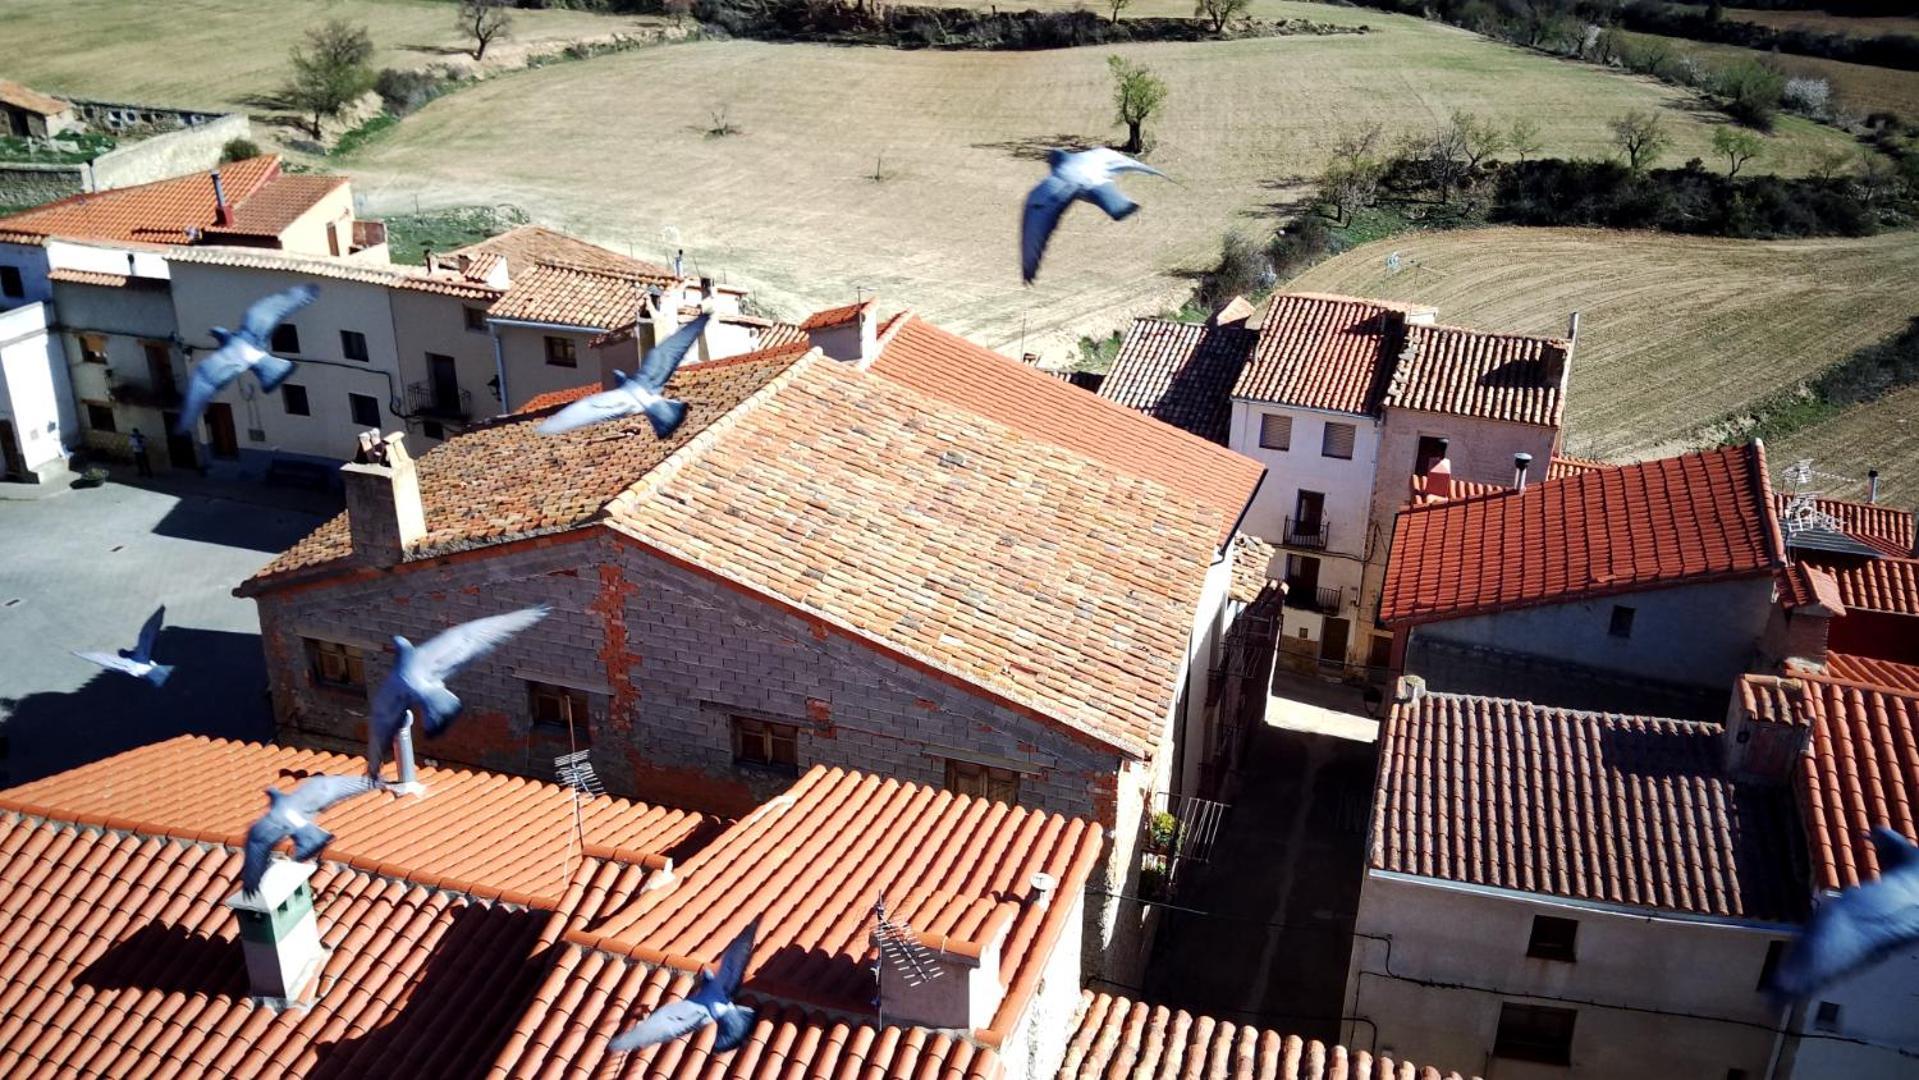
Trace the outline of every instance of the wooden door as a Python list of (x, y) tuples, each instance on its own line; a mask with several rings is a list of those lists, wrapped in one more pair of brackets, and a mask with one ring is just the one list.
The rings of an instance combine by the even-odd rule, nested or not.
[(204, 414), (208, 427), (212, 455), (221, 458), (234, 458), (238, 456), (236, 431), (230, 404), (222, 402), (208, 404)]
[(1320, 657), (1321, 663), (1334, 664), (1345, 664), (1349, 637), (1349, 623), (1347, 619), (1327, 617), (1323, 622)]
[(440, 415), (453, 416), (459, 413), (459, 393), (456, 364), (453, 357), (439, 354), (428, 353), (429, 373), (434, 408)]
[(155, 394), (162, 400), (170, 400), (175, 398), (177, 394), (173, 373), (170, 348), (165, 342), (142, 342), (149, 371), (150, 384)]

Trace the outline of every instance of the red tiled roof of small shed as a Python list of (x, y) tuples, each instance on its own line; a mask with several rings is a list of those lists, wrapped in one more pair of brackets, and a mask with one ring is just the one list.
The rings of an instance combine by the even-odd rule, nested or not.
[(1373, 415), (1396, 351), (1407, 306), (1350, 297), (1284, 293), (1273, 296), (1261, 318), (1258, 340), (1231, 393), (1233, 397), (1322, 410)]
[(1394, 708), (1383, 734), (1369, 862), (1373, 869), (1570, 898), (1730, 918), (1787, 921), (1802, 916), (1806, 900), (1795, 865), (1800, 841), (1785, 790), (1736, 782), (1719, 771), (1723, 726), (1644, 717), (1578, 712), (1510, 700), (1430, 693)]
[(56, 116), (71, 109), (71, 105), (65, 101), (32, 89), (20, 83), (0, 78), (0, 103), (46, 116)]
[(1097, 391), (1101, 397), (1221, 445), (1228, 445), (1233, 388), (1258, 336), (1240, 324), (1221, 326), (1183, 323), (1160, 318), (1138, 318)]
[(844, 364), (817, 357), (799, 362), (790, 380), (749, 410), (651, 494), (642, 485), (611, 507), (610, 524), (643, 544), (830, 622), (1135, 756), (1154, 753), (1175, 699), (1194, 614), (1222, 527), (1218, 512), (1184, 492), (1107, 468), (1100, 462)]
[(1522, 335), (1486, 333), (1457, 327), (1408, 324), (1383, 402), (1384, 406), (1551, 427), (1559, 426), (1563, 410), (1566, 369), (1572, 343), (1565, 340)]
[(997, 1054), (956, 1036), (922, 1028), (876, 1027), (746, 995), (757, 1016), (745, 1043), (725, 1056), (716, 1058), (712, 1047), (718, 1031), (711, 1026), (686, 1038), (623, 1055), (608, 1053), (607, 1042), (660, 1004), (690, 995), (695, 981), (691, 974), (647, 966), (602, 951), (569, 944), (562, 946), (546, 979), (533, 993), (534, 1004), (510, 1032), (488, 1075), (499, 1080), (557, 1080), (568, 1076), (640, 1080), (792, 1080), (796, 1077), (949, 1080), (1001, 1080), (1005, 1071)]
[(1298, 1037), (1141, 1002), (1082, 990), (1080, 1008), (1057, 1080), (1459, 1080), (1459, 1073), (1439, 1070)]
[[(189, 243), (193, 232), (216, 227), (214, 189), (209, 172), (199, 173), (101, 192), (76, 195), (0, 219), (0, 238), (28, 241), (45, 237), (162, 243)], [(236, 210), (271, 180), (281, 175), (278, 155), (264, 155), (221, 166), (223, 195)]]
[[(325, 858), (380, 874), (528, 902), (536, 898), (555, 904), (568, 889), (559, 855), (573, 830), (573, 801), (569, 790), (552, 784), (484, 772), (421, 767), (424, 796), (397, 796), (376, 792), (343, 804), (328, 814), (324, 825), (336, 835)], [(0, 791), (0, 809), (82, 824), (238, 847), (249, 825), (264, 812), (263, 788), (272, 785), (287, 791), (308, 773), (354, 774), (365, 770), (363, 758), (274, 746), (184, 736), (141, 748), (35, 782)], [(599, 848), (662, 855), (705, 836), (707, 822), (700, 815), (607, 797), (582, 803), (587, 842)], [(551, 844), (529, 842), (546, 828)]]
[[(1102, 833), (1097, 824), (883, 777), (815, 766), (783, 795), (768, 802), (677, 868), (672, 886), (642, 893), (587, 932), (569, 932), (568, 940), (687, 970), (713, 961), (750, 920), (761, 920), (754, 959), (748, 970), (744, 992), (804, 1001), (856, 1015), (870, 1015), (874, 1007), (872, 904), (883, 893), (890, 913), (921, 934), (972, 942), (985, 923), (1012, 915), (1001, 953), (1005, 998), (984, 1038), (997, 1044), (1025, 1009), (1057, 937), (1078, 915), (1074, 901), (1098, 862)], [(1028, 902), (1029, 881), (1042, 871), (1058, 882), (1051, 902), (1043, 907)]]
[(659, 283), (657, 279), (590, 268), (537, 262), (532, 267), (513, 273), (507, 293), (488, 310), (489, 318), (548, 324), (603, 331), (632, 322), (648, 286)]
[(1806, 560), (1807, 564), (1819, 566), (1831, 574), (1838, 587), (1839, 596), (1847, 608), (1906, 616), (1919, 616), (1919, 559), (1905, 558), (1863, 559), (1846, 565), (1838, 561)]
[(1835, 679), (1888, 688), (1901, 691), (1919, 693), (1919, 665), (1905, 663), (1872, 657), (1833, 652), (1826, 656), (1826, 674)]
[(810, 315), (799, 324), (798, 328), (803, 331), (825, 329), (851, 323), (858, 319), (862, 313), (876, 303), (875, 299), (869, 298), (860, 302), (817, 311)]
[(538, 263), (553, 263), (622, 275), (658, 279), (675, 279), (670, 267), (624, 255), (568, 234), (536, 225), (522, 225), (500, 234), (445, 253), (448, 258), (460, 255), (499, 257), (506, 259), (510, 278), (530, 270)]
[(1661, 587), (1771, 573), (1784, 564), (1784, 550), (1772, 504), (1762, 448), (1758, 443), (1615, 467), (1533, 485), (1523, 490), (1403, 510), (1395, 525), (1380, 616), (1388, 624), (1415, 623)]
[[(1919, 553), (1919, 517), (1912, 512), (1885, 505), (1826, 498), (1815, 498), (1814, 505), (1817, 510), (1833, 517), (1845, 534), (1891, 557), (1912, 557)], [(1783, 515), (1793, 496), (1788, 492), (1775, 492), (1776, 510)]]
[(223, 903), (238, 888), (240, 850), (2, 813), (0, 817), (0, 940), (6, 941), (5, 964), (0, 966), (0, 1076), (356, 1077), (399, 1074), (462, 1076), (481, 1075), (529, 1001), (543, 969), (535, 960), (555, 918), (550, 912), (508, 906), (327, 863), (311, 877), (323, 942), (331, 951), (313, 985), (322, 990), (310, 1008), (268, 1009), (252, 1002), (234, 915)]
[(870, 369), (926, 395), (977, 413), (1032, 438), (1053, 443), (1124, 473), (1149, 479), (1215, 509), (1220, 516), (1218, 540), (1222, 544), (1230, 535), (1264, 474), (1260, 464), (1167, 424), (1163, 424), (959, 337), (917, 317), (898, 316), (881, 332), (893, 334)]
[(1816, 885), (1833, 890), (1876, 878), (1880, 867), (1868, 833), (1874, 825), (1887, 825), (1912, 840), (1919, 835), (1919, 693), (1864, 685), (1834, 678), (1801, 676), (1812, 729), (1810, 752), (1799, 760), (1799, 784)]

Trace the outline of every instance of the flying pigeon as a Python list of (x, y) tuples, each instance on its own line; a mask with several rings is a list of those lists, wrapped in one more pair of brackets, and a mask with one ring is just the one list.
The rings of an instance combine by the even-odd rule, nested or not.
[(450, 628), (417, 647), (403, 636), (395, 636), (396, 659), (393, 669), (376, 694), (369, 723), (368, 776), (379, 777), (385, 750), (417, 710), (429, 736), (439, 735), (463, 708), (460, 699), (447, 688), (444, 682), (469, 664), (545, 617), (550, 609), (546, 605), (479, 619)]
[(608, 1045), (613, 1051), (626, 1052), (664, 1043), (695, 1032), (713, 1022), (720, 1027), (713, 1052), (727, 1052), (739, 1046), (750, 1031), (756, 1014), (752, 1008), (734, 1003), (752, 951), (758, 923), (757, 917), (729, 944), (722, 955), (716, 972), (701, 971), (692, 996), (658, 1006), (640, 1023), (612, 1039)]
[(289, 794), (271, 786), (265, 790), (269, 803), (269, 810), (249, 828), (245, 843), (242, 883), (245, 894), (256, 895), (270, 861), (271, 851), (283, 838), (293, 837), (293, 857), (297, 860), (315, 860), (334, 836), (312, 821), (315, 816), (342, 801), (378, 788), (380, 782), (370, 777), (352, 776), (313, 775), (308, 777)]
[(660, 392), (704, 331), (711, 315), (704, 312), (647, 351), (634, 377), (615, 371), (616, 386), (573, 402), (545, 420), (537, 429), (542, 434), (564, 433), (605, 421), (645, 413), (659, 439), (669, 438), (683, 421), (687, 407), (682, 401), (660, 397)]
[(1803, 933), (1775, 970), (1768, 989), (1778, 999), (1804, 1000), (1833, 982), (1877, 962), (1898, 951), (1919, 944), (1919, 846), (1888, 827), (1876, 826), (1870, 835), (1881, 870), (1878, 880), (1849, 888), (1815, 908)]
[(174, 429), (175, 434), (186, 434), (197, 421), (206, 406), (221, 389), (248, 370), (252, 370), (264, 391), (274, 391), (294, 371), (294, 363), (268, 352), (273, 331), (287, 317), (313, 302), (320, 290), (315, 285), (304, 283), (257, 300), (244, 313), (240, 330), (235, 332), (216, 326), (210, 330), (219, 347), (192, 367), (185, 403)]
[(1022, 219), (1021, 242), (1023, 280), (1029, 284), (1034, 280), (1045, 248), (1062, 215), (1075, 199), (1088, 201), (1102, 208), (1113, 220), (1123, 220), (1138, 209), (1138, 205), (1126, 197), (1113, 182), (1124, 172), (1142, 172), (1164, 178), (1166, 174), (1109, 148), (1099, 147), (1078, 152), (1055, 148), (1047, 153), (1052, 172), (1028, 194)]
[(164, 685), (173, 671), (173, 666), (152, 662), (152, 651), (164, 618), (165, 608), (161, 605), (146, 621), (141, 630), (135, 647), (130, 650), (120, 650), (115, 654), (99, 652), (73, 652), (77, 656), (111, 670), (119, 671), (131, 676), (145, 679), (156, 687)]

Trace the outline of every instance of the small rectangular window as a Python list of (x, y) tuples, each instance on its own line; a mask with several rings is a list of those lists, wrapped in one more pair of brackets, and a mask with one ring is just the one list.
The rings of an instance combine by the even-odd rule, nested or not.
[(487, 329), (486, 309), (472, 306), (463, 306), (464, 325), (466, 330), (474, 332), (485, 333)]
[(340, 333), (343, 357), (348, 360), (366, 362), (370, 360), (366, 337), (362, 332), (343, 330)]
[(305, 639), (311, 680), (317, 685), (339, 689), (365, 690), (364, 653), (357, 647), (315, 639)]
[(735, 715), (731, 720), (735, 763), (797, 775), (798, 768), (797, 751), (798, 725), (763, 720)]
[(1572, 1010), (1507, 1002), (1502, 1004), (1493, 1053), (1498, 1057), (1564, 1066), (1571, 1064), (1571, 1046), (1577, 1013)]
[(1292, 417), (1278, 414), (1266, 414), (1261, 419), (1259, 444), (1262, 448), (1284, 451), (1289, 450), (1292, 424)]
[(528, 680), (527, 684), (529, 697), (529, 713), (534, 727), (548, 729), (558, 733), (570, 733), (570, 737), (580, 746), (590, 746), (587, 694), (582, 690)]
[(1833, 1032), (1839, 1029), (1841, 1018), (1841, 1007), (1839, 1003), (1827, 1001), (1821, 1001), (1817, 1005), (1813, 1022), (1813, 1026), (1816, 1030), (1824, 1032)]
[(83, 362), (105, 365), (108, 361), (106, 349), (107, 345), (105, 336), (94, 334), (76, 334)]
[(1536, 915), (1533, 922), (1527, 952), (1527, 957), (1568, 962), (1576, 961), (1577, 920), (1541, 915)]
[(1327, 422), (1324, 426), (1322, 441), (1322, 457), (1349, 459), (1353, 458), (1356, 429), (1354, 425), (1345, 423)]
[(377, 398), (367, 395), (348, 393), (352, 423), (362, 428), (379, 428), (381, 423), (379, 404)]
[(1762, 991), (1767, 990), (1778, 965), (1782, 958), (1786, 943), (1782, 941), (1775, 940), (1768, 943), (1758, 980), (1755, 989)]
[(88, 425), (92, 430), (107, 433), (115, 433), (117, 429), (114, 411), (110, 404), (89, 401), (85, 403)]
[(12, 298), (21, 298), (25, 296), (23, 278), (19, 269), (13, 266), (0, 266), (0, 295)]
[(1414, 469), (1415, 475), (1424, 476), (1441, 460), (1446, 458), (1448, 453), (1448, 440), (1442, 437), (1432, 436), (1421, 436), (1418, 441)]
[(552, 366), (577, 367), (576, 344), (571, 338), (549, 335), (544, 337), (546, 362)]
[(310, 416), (310, 407), (306, 388), (298, 384), (287, 383), (282, 385), (279, 391), (285, 412), (289, 415)]
[(1018, 803), (1020, 776), (1013, 770), (948, 757), (945, 761), (945, 789), (954, 793), (986, 798), (1011, 804)]
[(1608, 635), (1618, 638), (1631, 638), (1635, 612), (1635, 608), (1621, 605), (1614, 605), (1611, 610)]
[(300, 353), (300, 343), (297, 328), (293, 323), (280, 323), (273, 331), (270, 338), (270, 350), (276, 354), (291, 354), (296, 355)]

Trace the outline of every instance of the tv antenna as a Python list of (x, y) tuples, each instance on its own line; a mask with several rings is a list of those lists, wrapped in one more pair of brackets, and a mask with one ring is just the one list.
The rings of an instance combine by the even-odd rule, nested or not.
[(1395, 250), (1386, 255), (1385, 267), (1389, 274), (1397, 275), (1404, 270), (1415, 270), (1422, 271), (1443, 277), (1446, 273), (1427, 266), (1416, 258), (1402, 254), (1402, 252)]
[[(585, 841), (582, 803), (584, 798), (595, 798), (605, 794), (605, 789), (590, 759), (591, 750), (575, 750), (554, 758), (556, 782), (568, 788), (572, 805), (573, 827), (563, 857), (562, 885), (570, 875), (573, 844), (577, 840), (583, 853)], [(569, 721), (569, 741), (572, 741), (572, 727)]]
[(1819, 508), (1818, 501), (1824, 490), (1822, 481), (1834, 481), (1850, 484), (1850, 479), (1816, 470), (1811, 459), (1800, 459), (1785, 468), (1782, 478), (1790, 490), (1786, 503), (1780, 515), (1782, 528), (1789, 542), (1793, 537), (1810, 532), (1840, 533), (1844, 531), (1840, 522), (1832, 515)]
[[(887, 914), (884, 895), (877, 897), (873, 909), (875, 924), (873, 936), (879, 953), (875, 967), (876, 981), (883, 984), (886, 968), (890, 965), (908, 987), (917, 987), (941, 977), (944, 973), (935, 961), (930, 950), (920, 942), (916, 934), (903, 919), (894, 919)], [(880, 1022), (883, 1026), (883, 992), (880, 996)]]

